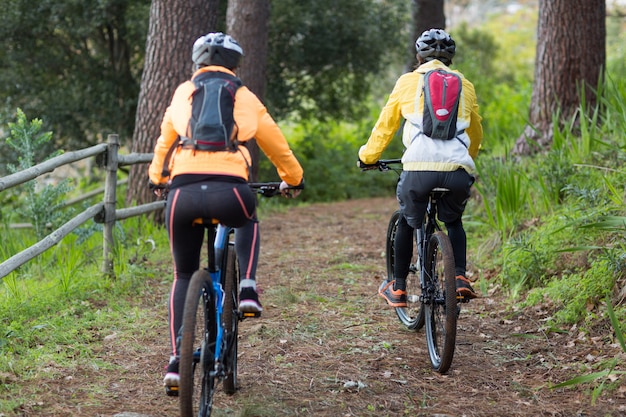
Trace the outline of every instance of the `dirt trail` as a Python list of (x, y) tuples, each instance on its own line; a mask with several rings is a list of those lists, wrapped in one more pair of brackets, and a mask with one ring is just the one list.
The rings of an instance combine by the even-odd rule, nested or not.
[[(394, 314), (375, 293), (384, 273), (384, 240), (389, 216), (396, 204), (393, 199), (370, 199), (295, 208), (262, 219), (263, 242), (259, 278), (265, 310), (262, 318), (241, 323), (239, 375), (240, 391), (233, 397), (217, 394), (215, 416), (346, 416), (626, 416), (626, 386), (614, 386), (610, 393), (607, 387), (592, 406), (589, 384), (554, 390), (549, 385), (592, 372), (601, 362), (617, 356), (624, 365), (626, 358), (617, 345), (610, 343), (611, 329), (597, 329), (597, 334), (586, 335), (573, 328), (567, 333), (545, 333), (542, 329), (549, 312), (540, 308), (514, 312), (495, 289), (464, 307), (458, 322), (457, 347), (451, 371), (445, 376), (431, 371), (423, 333), (404, 330)], [(168, 288), (166, 283), (157, 285), (140, 303), (151, 308), (144, 332), (136, 335), (136, 343), (119, 345), (112, 338), (102, 356), (120, 369), (83, 369), (49, 386), (49, 398), (42, 399), (43, 413), (25, 410), (23, 415), (71, 416), (177, 416), (177, 401), (162, 394), (161, 381), (166, 354), (165, 299)], [(167, 272), (170, 260), (163, 260), (162, 269)], [(479, 270), (473, 275), (484, 280)]]

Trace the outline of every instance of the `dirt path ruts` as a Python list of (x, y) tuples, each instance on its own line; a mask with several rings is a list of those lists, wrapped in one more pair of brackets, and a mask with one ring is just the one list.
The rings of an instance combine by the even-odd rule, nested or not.
[[(351, 201), (294, 208), (262, 219), (262, 256), (258, 276), (265, 310), (261, 319), (243, 321), (240, 332), (239, 391), (234, 397), (217, 394), (215, 416), (346, 416), (626, 416), (626, 386), (607, 388), (592, 405), (589, 384), (554, 390), (549, 385), (592, 372), (602, 362), (619, 355), (622, 365), (626, 358), (617, 345), (611, 343), (611, 329), (597, 329), (597, 334), (586, 335), (573, 328), (567, 333), (544, 333), (543, 324), (550, 313), (539, 308), (513, 312), (497, 290), (464, 306), (458, 324), (457, 347), (451, 371), (445, 376), (431, 371), (423, 333), (404, 330), (394, 314), (375, 293), (384, 273), (384, 241), (388, 218), (397, 205), (392, 198)], [(39, 406), (25, 407), (23, 416), (178, 416), (177, 401), (164, 395), (160, 384), (167, 355), (165, 311), (168, 283), (161, 282), (140, 303), (148, 309), (145, 331), (136, 335), (136, 343), (119, 345), (113, 338), (101, 356), (119, 367), (115, 369), (82, 369), (60, 381), (49, 383), (49, 395)], [(167, 272), (171, 261), (163, 260), (157, 268)], [(474, 276), (486, 280), (481, 271), (474, 271)]]

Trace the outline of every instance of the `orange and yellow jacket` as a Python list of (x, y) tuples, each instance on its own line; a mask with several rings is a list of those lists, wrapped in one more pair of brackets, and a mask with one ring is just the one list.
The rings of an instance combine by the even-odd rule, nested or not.
[[(402, 157), (403, 171), (453, 171), (462, 168), (471, 173), (475, 172), (475, 165), (473, 159), (477, 156), (483, 136), (481, 117), (478, 112), (477, 98), (473, 84), (458, 71), (453, 71), (438, 60), (433, 60), (423, 64), (412, 72), (402, 75), (397, 81), (378, 119), (366, 144), (359, 149), (359, 158), (363, 163), (370, 164), (377, 162), (384, 150), (392, 140), (403, 119), (407, 119), (403, 129), (403, 143), (406, 149)], [(457, 73), (462, 77), (462, 89), (457, 120), (457, 131), (462, 132), (456, 138), (449, 140), (431, 139), (423, 133), (422, 126), (424, 103), (422, 92), (424, 73), (434, 69), (443, 69)]]
[[(192, 94), (196, 87), (192, 81), (188, 80), (177, 87), (171, 102), (164, 115), (161, 126), (161, 134), (155, 145), (153, 159), (149, 168), (149, 179), (152, 184), (164, 186), (175, 177), (182, 174), (219, 175), (240, 177), (248, 181), (249, 171), (248, 167), (252, 165), (251, 157), (246, 147), (242, 146), (235, 152), (222, 151), (218, 152), (199, 151), (178, 146), (172, 155), (169, 164), (169, 177), (163, 175), (163, 166), (168, 152), (179, 137), (190, 137), (188, 131), (191, 112)], [(293, 154), (282, 132), (258, 97), (245, 86), (241, 86), (236, 92), (234, 107), (234, 119), (238, 129), (237, 138), (242, 143), (254, 138), (261, 149), (276, 168), (281, 179), (290, 185), (299, 185), (303, 178), (303, 169)], [(233, 75), (232, 71), (220, 66), (207, 66), (199, 69), (193, 74), (192, 79), (202, 73), (208, 71), (219, 71)]]

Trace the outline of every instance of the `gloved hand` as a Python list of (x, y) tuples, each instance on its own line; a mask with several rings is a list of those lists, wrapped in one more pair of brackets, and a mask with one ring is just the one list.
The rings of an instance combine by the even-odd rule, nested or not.
[(379, 165), (378, 162), (377, 162), (373, 164), (367, 164), (363, 163), (360, 159), (357, 162), (357, 167), (359, 168), (363, 171), (369, 170), (378, 169)]
[(284, 181), (281, 181), (279, 188), (280, 192), (284, 197), (289, 198), (296, 198), (301, 192), (304, 187), (304, 180), (302, 180), (301, 184), (297, 186), (291, 186)]
[(149, 181), (149, 185), (148, 183), (150, 189), (157, 197), (161, 198), (167, 194), (167, 185), (163, 184), (156, 184), (151, 181)]

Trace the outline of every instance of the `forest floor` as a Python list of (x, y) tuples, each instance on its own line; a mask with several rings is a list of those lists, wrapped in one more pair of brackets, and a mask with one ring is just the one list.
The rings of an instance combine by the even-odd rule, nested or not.
[[(404, 329), (393, 312), (376, 293), (385, 272), (384, 243), (389, 215), (397, 208), (393, 197), (294, 207), (261, 219), (262, 245), (258, 277), (264, 309), (262, 318), (245, 320), (239, 327), (239, 390), (233, 397), (218, 391), (213, 415), (245, 417), (316, 416), (324, 417), (375, 416), (555, 416), (626, 416), (626, 386), (623, 375), (616, 372), (601, 380), (555, 389), (550, 386), (604, 369), (610, 360), (618, 358), (616, 371), (624, 371), (626, 357), (612, 337), (612, 329), (607, 325), (583, 332), (575, 326), (550, 333), (545, 325), (553, 310), (549, 305), (520, 309), (503, 294), (488, 271), (473, 270), (472, 279), (487, 280), (480, 287), (488, 290), (469, 304), (464, 304), (459, 318), (456, 349), (452, 367), (445, 376), (431, 370), (423, 330), (417, 332)], [(106, 368), (79, 367), (61, 379), (44, 381), (46, 393), (37, 403), (23, 406), (21, 416), (83, 416), (150, 417), (178, 415), (178, 399), (164, 395), (162, 379), (167, 358), (166, 307), (169, 280), (156, 280), (135, 303), (145, 319), (141, 329), (128, 338), (104, 337), (100, 357), (112, 366)], [(154, 261), (156, 270), (169, 277), (171, 260)]]

